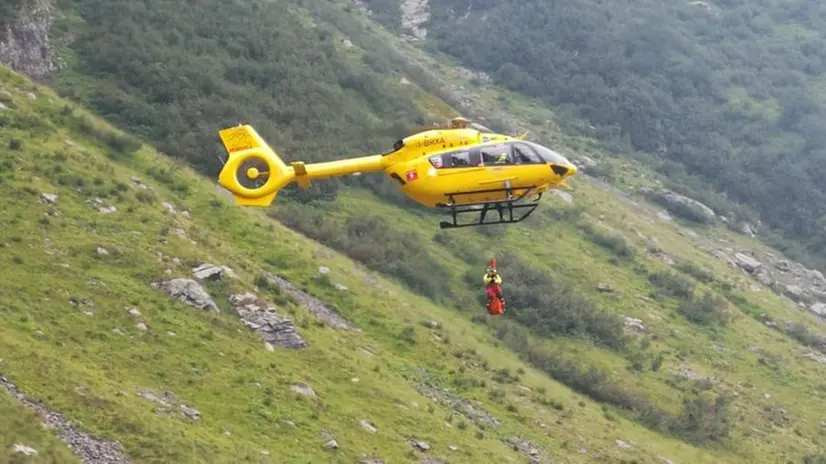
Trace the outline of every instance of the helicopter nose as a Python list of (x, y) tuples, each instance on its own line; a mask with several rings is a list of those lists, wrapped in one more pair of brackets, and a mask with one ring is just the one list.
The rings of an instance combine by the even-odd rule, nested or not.
[(568, 176), (576, 174), (577, 170), (575, 166), (571, 165), (567, 166), (552, 163), (551, 168), (554, 173), (559, 176)]

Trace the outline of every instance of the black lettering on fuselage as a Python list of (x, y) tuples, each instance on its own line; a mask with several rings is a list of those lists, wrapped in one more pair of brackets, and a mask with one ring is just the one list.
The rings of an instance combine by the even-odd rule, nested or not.
[(444, 138), (436, 138), (432, 139), (425, 139), (424, 141), (420, 142), (420, 146), (427, 147), (440, 144), (444, 144), (446, 143)]

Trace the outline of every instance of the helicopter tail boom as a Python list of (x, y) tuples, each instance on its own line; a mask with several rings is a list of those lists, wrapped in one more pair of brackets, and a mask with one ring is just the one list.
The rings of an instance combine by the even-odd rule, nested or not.
[(298, 161), (294, 161), (287, 165), (278, 155), (250, 125), (241, 125), (219, 131), (219, 136), (223, 145), (229, 154), (229, 159), (219, 174), (218, 182), (232, 193), (237, 204), (245, 206), (269, 206), (276, 198), (278, 191), (294, 181), (302, 188), (307, 188), (313, 180), (365, 172), (373, 172), (383, 170), (385, 161), (381, 155), (373, 155), (334, 161), (308, 164)]

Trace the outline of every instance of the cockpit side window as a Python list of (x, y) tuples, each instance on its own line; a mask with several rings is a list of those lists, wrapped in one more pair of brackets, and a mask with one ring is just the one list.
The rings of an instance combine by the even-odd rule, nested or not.
[(558, 153), (548, 148), (533, 142), (526, 142), (526, 144), (533, 148), (546, 162), (563, 165), (567, 165), (572, 164), (565, 157)]
[(544, 162), (542, 158), (528, 145), (519, 143), (513, 145), (513, 152), (516, 163), (521, 164), (543, 164)]
[(515, 163), (511, 151), (511, 146), (504, 144), (497, 144), (495, 145), (480, 148), (480, 152), (483, 164), (487, 166), (494, 165), (506, 165)]

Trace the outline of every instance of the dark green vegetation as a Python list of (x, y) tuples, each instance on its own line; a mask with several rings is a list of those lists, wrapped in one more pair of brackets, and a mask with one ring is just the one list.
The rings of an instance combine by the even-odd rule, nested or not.
[(19, 18), (25, 7), (29, 5), (30, 0), (4, 0), (0, 5), (0, 33), (5, 34), (5, 28)]
[[(826, 69), (826, 4), (818, 0), (698, 1), (625, 0), (620, 2), (527, 0), (486, 1), (468, 0), (431, 0), (427, 41), (469, 67), (488, 72), (498, 84), (550, 105), (569, 129), (600, 138), (609, 152), (632, 155), (651, 165), (671, 180), (670, 186), (712, 206), (720, 213), (746, 219), (753, 217), (743, 205), (749, 205), (767, 225), (804, 244), (797, 256), (826, 266), (826, 235), (823, 231), (826, 208), (826, 188), (821, 180), (826, 174), (826, 94), (823, 77)], [(373, 1), (370, 7), (382, 9), (381, 18), (398, 11), (398, 4)]]
[[(119, 126), (155, 144), (162, 151), (191, 164), (204, 174), (215, 177), (226, 155), (214, 136), (217, 128), (253, 121), (257, 129), (285, 158), (315, 161), (387, 151), (410, 125), (425, 123), (424, 111), (410, 101), (423, 94), (415, 88), (401, 85), (396, 74), (408, 65), (390, 52), (385, 44), (346, 22), (346, 11), (317, 0), (277, 4), (260, 0), (245, 2), (211, 0), (197, 5), (173, 0), (132, 1), (128, 0), (61, 0), (66, 15), (79, 15), (83, 23), (71, 27), (57, 23), (75, 37), (67, 51), (75, 65), (52, 80), (59, 93), (82, 102)], [(295, 192), (299, 199), (332, 199), (339, 181), (318, 183), (308, 192)], [(382, 183), (371, 176), (364, 184), (380, 190)], [(282, 195), (289, 198), (293, 188)]]

